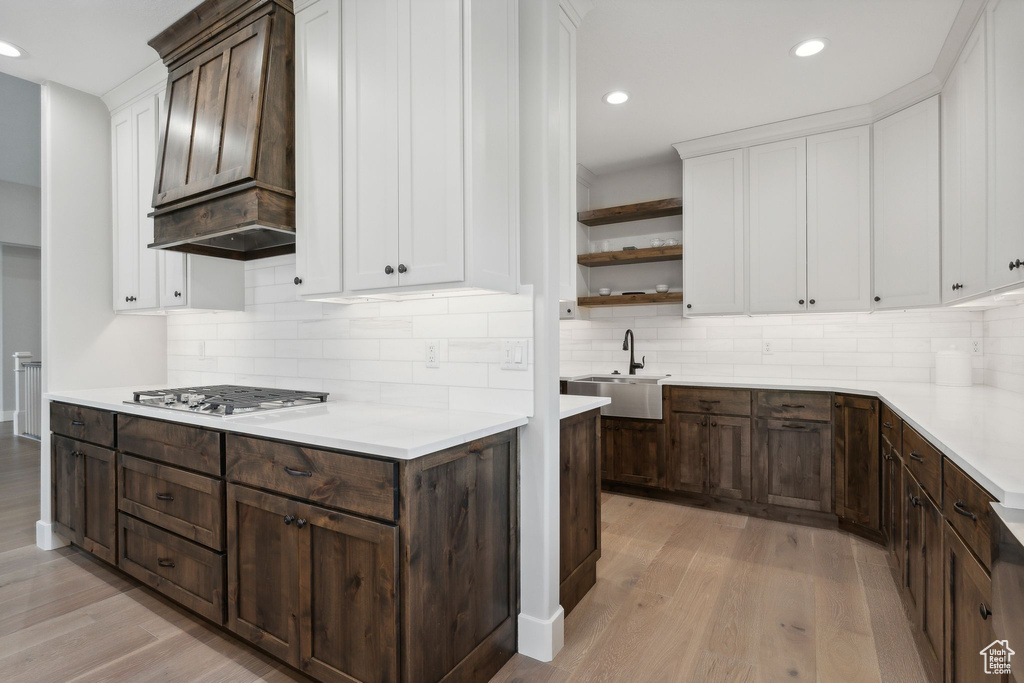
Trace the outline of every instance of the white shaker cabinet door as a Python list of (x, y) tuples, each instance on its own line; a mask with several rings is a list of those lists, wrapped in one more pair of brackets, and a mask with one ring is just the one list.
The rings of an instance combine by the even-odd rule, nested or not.
[[(341, 42), (343, 71), (342, 155), (343, 165), (343, 274), (346, 291), (360, 291), (398, 286), (399, 247), (399, 72), (398, 57), (400, 0), (345, 0), (342, 4)], [(325, 156), (335, 154), (337, 148), (323, 147)]]
[(156, 169), (156, 152), (158, 136), (159, 109), (157, 95), (145, 97), (131, 107), (136, 169), (136, 222), (138, 234), (137, 254), (138, 287), (136, 309), (155, 309), (159, 307), (159, 284), (158, 251), (148, 247), (154, 240), (154, 219), (147, 215), (152, 212), (153, 191)]
[(406, 0), (399, 5), (400, 34), (409, 38), (399, 42), (399, 131), (408, 131), (408, 138), (399, 145), (399, 219), (398, 284), (402, 287), (462, 282), (465, 276), (464, 252), (465, 238), (464, 228), (463, 103), (463, 0)]
[(998, 0), (988, 6), (987, 33), (989, 65), (989, 131), (988, 188), (989, 192), (988, 237), (988, 284), (991, 289), (1024, 281), (1024, 151), (1024, 3), (1019, 0)]
[(806, 142), (804, 138), (751, 147), (748, 152), (749, 186), (748, 200), (749, 230), (749, 297), (751, 313), (777, 313), (798, 312), (806, 309), (806, 284), (807, 262), (806, 237)]
[(138, 297), (138, 273), (139, 239), (137, 224), (135, 181), (135, 155), (133, 147), (132, 116), (130, 107), (111, 118), (112, 169), (112, 198), (114, 235), (113, 272), (114, 283), (113, 306), (115, 311), (133, 310)]
[(874, 307), (879, 310), (940, 304), (940, 177), (939, 154), (939, 97), (934, 96), (876, 122), (873, 131), (873, 198), (874, 214), (873, 233)]
[(807, 143), (808, 311), (865, 311), (870, 309), (871, 248), (870, 185), (870, 162), (869, 127), (864, 126), (807, 137)]
[(320, 0), (298, 12), (295, 18), (296, 72), (296, 290), (299, 295), (310, 296), (336, 293), (342, 291), (342, 208), (344, 200), (342, 189), (342, 157), (345, 150), (341, 146), (342, 97), (341, 60), (342, 4), (333, 0)]
[(959, 70), (955, 67), (943, 87), (941, 95), (941, 167), (941, 290), (943, 303), (958, 300), (962, 295), (962, 263), (960, 250), (961, 230), (961, 137), (963, 133), (960, 112), (960, 85)]
[(744, 150), (727, 152), (683, 160), (684, 314), (730, 314), (743, 313), (745, 308), (744, 191)]

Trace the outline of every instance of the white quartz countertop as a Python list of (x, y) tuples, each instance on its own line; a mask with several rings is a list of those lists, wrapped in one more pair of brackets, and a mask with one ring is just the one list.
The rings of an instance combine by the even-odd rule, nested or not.
[(602, 407), (611, 403), (611, 398), (603, 397), (568, 395), (563, 395), (560, 395), (560, 419), (564, 419), (572, 416)]
[[(1024, 508), (1024, 395), (984, 385), (968, 387), (946, 387), (928, 383), (865, 381), (810, 380), (700, 376), (673, 376), (662, 380), (659, 384), (780, 390), (825, 391), (879, 397), (907, 422), (1008, 508)], [(592, 375), (561, 378), (566, 381)]]
[(408, 460), (524, 425), (528, 422), (527, 416), (398, 406), (384, 404), (341, 401), (231, 417), (219, 417), (124, 403), (132, 398), (132, 388), (50, 392), (44, 395), (45, 400), (63, 401), (96, 408), (231, 432), (402, 460)]
[(1012, 534), (1014, 535), (1018, 542), (1024, 545), (1024, 509), (1008, 508), (1001, 504), (996, 503), (991, 505), (994, 511)]

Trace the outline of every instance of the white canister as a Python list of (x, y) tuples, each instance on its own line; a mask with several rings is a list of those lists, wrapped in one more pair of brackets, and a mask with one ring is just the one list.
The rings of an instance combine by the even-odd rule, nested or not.
[(954, 344), (945, 350), (936, 352), (936, 365), (935, 384), (943, 386), (971, 386), (973, 382), (972, 377), (973, 373), (970, 354), (957, 348)]

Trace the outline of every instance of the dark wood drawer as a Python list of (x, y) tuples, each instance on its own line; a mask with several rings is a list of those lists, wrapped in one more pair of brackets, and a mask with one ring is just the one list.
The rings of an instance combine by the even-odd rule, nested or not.
[(221, 456), (221, 433), (191, 426), (121, 414), (118, 418), (119, 450), (181, 467), (219, 476), (223, 474), (223, 460)]
[(119, 509), (134, 516), (217, 550), (224, 550), (224, 482), (198, 474), (144, 460), (121, 453), (119, 457), (118, 477)]
[(115, 447), (114, 414), (106, 411), (70, 404), (53, 402), (50, 406), (50, 430), (55, 433), (69, 437), (76, 440), (88, 442), (111, 448)]
[(225, 556), (174, 535), (122, 513), (119, 516), (119, 532), (120, 550), (118, 566), (124, 571), (190, 609), (220, 624), (225, 624)]
[(710, 388), (676, 387), (670, 387), (670, 410), (681, 412), (690, 412), (726, 415), (749, 416), (751, 412), (751, 391), (741, 390)]
[(299, 498), (381, 519), (392, 520), (396, 519), (396, 465), (391, 462), (304, 447), (296, 445), (228, 434), (226, 438), (226, 475), (229, 480), (282, 493)]
[(902, 456), (902, 435), (903, 421), (892, 409), (883, 404), (881, 410), (881, 427), (880, 432), (881, 436), (889, 445), (895, 451), (894, 455)]
[(831, 395), (827, 393), (797, 392), (781, 391), (757, 391), (755, 403), (757, 416), (761, 418), (790, 420), (831, 421), (832, 400)]
[(947, 459), (944, 465), (944, 491), (943, 514), (986, 568), (990, 568), (991, 560), (991, 510), (990, 503), (996, 500), (992, 497), (972, 479)]
[(904, 424), (902, 431), (903, 449), (902, 453), (904, 461), (923, 489), (941, 505), (942, 501), (942, 465), (943, 457), (941, 453), (909, 425)]

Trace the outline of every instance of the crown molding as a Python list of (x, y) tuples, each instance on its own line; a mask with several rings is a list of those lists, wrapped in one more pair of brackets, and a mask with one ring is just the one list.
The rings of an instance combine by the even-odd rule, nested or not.
[(576, 179), (588, 188), (593, 186), (593, 185), (599, 177), (582, 164), (578, 163), (576, 165)]
[(559, 5), (563, 11), (575, 27), (579, 28), (586, 14), (594, 8), (594, 4), (592, 0), (559, 0)]
[(101, 96), (101, 99), (111, 113), (123, 107), (144, 94), (149, 94), (149, 91), (160, 92), (166, 85), (168, 74), (167, 67), (158, 59), (152, 64)]

